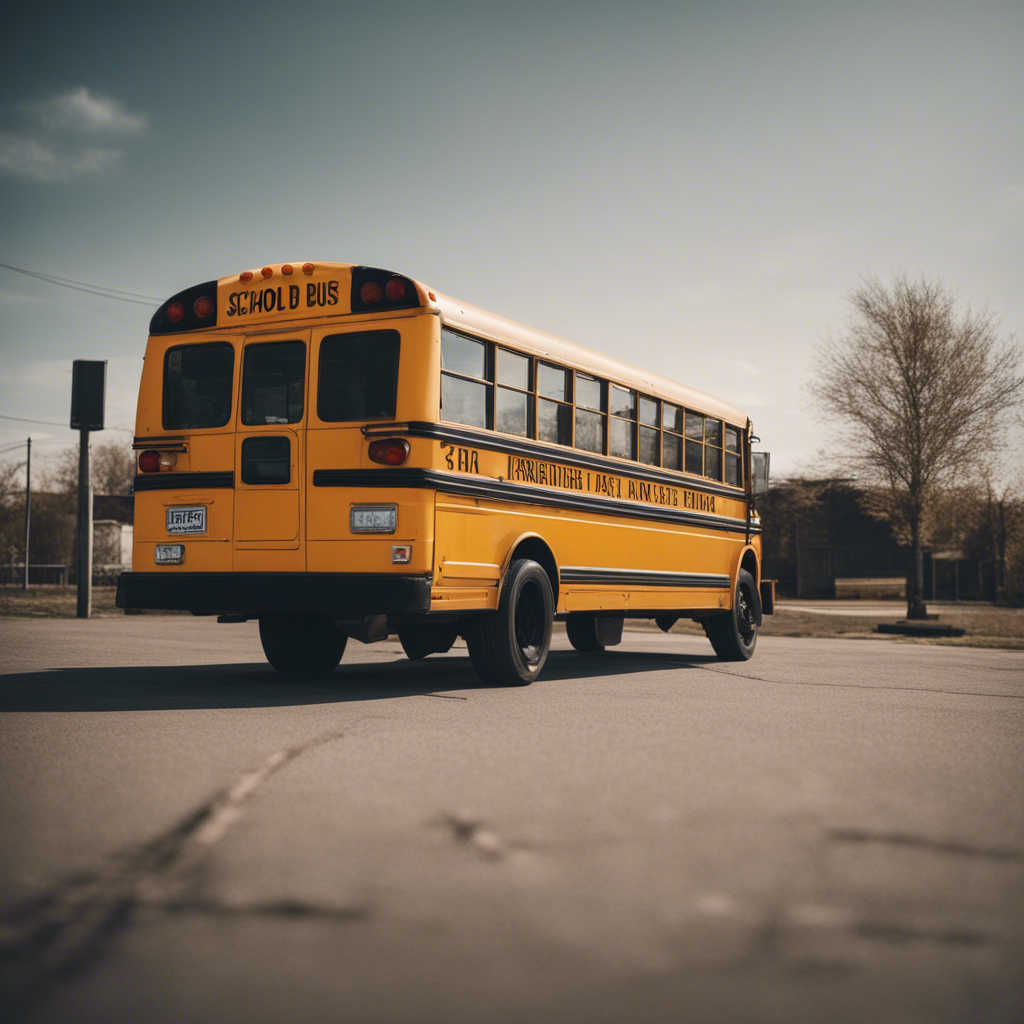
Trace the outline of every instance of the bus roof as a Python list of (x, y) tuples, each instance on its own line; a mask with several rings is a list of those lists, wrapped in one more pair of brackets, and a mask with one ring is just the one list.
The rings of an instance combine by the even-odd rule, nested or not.
[[(437, 311), (445, 324), (496, 342), (507, 344), (530, 354), (599, 376), (636, 390), (697, 410), (743, 427), (747, 414), (723, 400), (550, 334), (517, 323), (438, 292), (418, 280), (402, 278), (416, 288), (418, 296), (387, 311), (417, 306)], [(261, 324), (298, 317), (325, 317), (346, 311), (344, 298), (356, 274), (389, 275), (393, 272), (333, 261), (311, 263), (273, 264), (261, 269), (249, 270), (186, 290), (166, 301), (154, 315), (150, 333), (158, 333), (155, 326), (172, 303), (189, 309), (198, 294), (210, 292), (210, 307), (244, 314), (239, 320)], [(233, 293), (266, 286), (269, 291), (279, 291), (281, 282), (337, 282), (337, 291), (323, 293), (338, 298), (338, 304), (307, 304), (304, 300), (296, 304), (268, 303), (267, 309), (232, 307)], [(178, 325), (177, 330), (199, 328), (187, 321)], [(303, 294), (292, 284), (296, 296)]]
[[(434, 291), (443, 323), (498, 342), (505, 342), (536, 356), (579, 369), (683, 406), (687, 406), (740, 426), (746, 423), (747, 415), (736, 407), (718, 398), (544, 332), (530, 328)], [(427, 292), (433, 291), (419, 284)]]

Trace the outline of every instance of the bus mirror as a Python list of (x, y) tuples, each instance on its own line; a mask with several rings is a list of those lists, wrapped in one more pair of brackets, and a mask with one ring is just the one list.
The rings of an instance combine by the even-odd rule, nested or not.
[(763, 496), (768, 492), (769, 482), (770, 452), (751, 452), (752, 487), (754, 496)]

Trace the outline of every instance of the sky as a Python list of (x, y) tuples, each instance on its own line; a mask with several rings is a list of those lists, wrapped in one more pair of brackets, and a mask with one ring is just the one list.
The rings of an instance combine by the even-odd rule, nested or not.
[[(463, 300), (718, 395), (749, 413), (777, 476), (821, 470), (831, 456), (829, 426), (807, 391), (819, 347), (849, 323), (849, 294), (867, 279), (905, 275), (939, 281), (965, 305), (994, 314), (1002, 337), (1024, 341), (1024, 60), (1024, 3), (927, 3), (651, 2), (275, 3), (17, 5), (5, 18), (0, 76), (0, 263), (127, 293), (121, 302), (0, 269), (0, 416), (68, 423), (72, 359), (108, 359), (107, 441), (129, 441), (149, 317), (158, 303), (184, 287), (268, 263), (327, 259), (387, 267)], [(0, 418), (0, 461), (30, 434), (42, 460), (77, 440), (65, 427)]]

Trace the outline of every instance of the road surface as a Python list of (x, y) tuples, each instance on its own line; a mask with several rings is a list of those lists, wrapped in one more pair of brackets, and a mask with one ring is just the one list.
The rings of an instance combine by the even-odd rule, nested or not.
[(88, 621), (0, 620), (0, 886), (3, 998), (11, 1018), (29, 1021), (645, 1022), (650, 1021), (1011, 1021), (1024, 1019), (1024, 661), (1022, 653), (874, 640), (763, 638), (751, 663), (721, 664), (700, 637), (626, 632), (623, 645), (602, 655), (575, 655), (561, 633), (542, 681), (526, 689), (484, 689), (473, 676), (464, 648), (411, 665), (393, 641), (366, 647), (353, 641), (332, 678), (282, 683), (263, 662), (255, 627), (180, 616), (139, 616)]

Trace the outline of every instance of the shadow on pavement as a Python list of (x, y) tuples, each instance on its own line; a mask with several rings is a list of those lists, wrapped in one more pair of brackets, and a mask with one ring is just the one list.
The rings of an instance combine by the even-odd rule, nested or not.
[[(263, 663), (181, 666), (148, 666), (58, 669), (0, 676), (0, 711), (71, 712), (253, 708), (400, 698), (474, 690), (485, 694), (491, 690), (479, 682), (466, 655), (453, 655), (412, 663), (405, 659), (381, 663), (343, 664), (332, 674), (315, 678), (284, 678)], [(552, 653), (537, 687), (560, 680), (698, 667), (715, 660), (713, 656), (608, 651), (600, 654), (579, 654), (561, 651)]]

